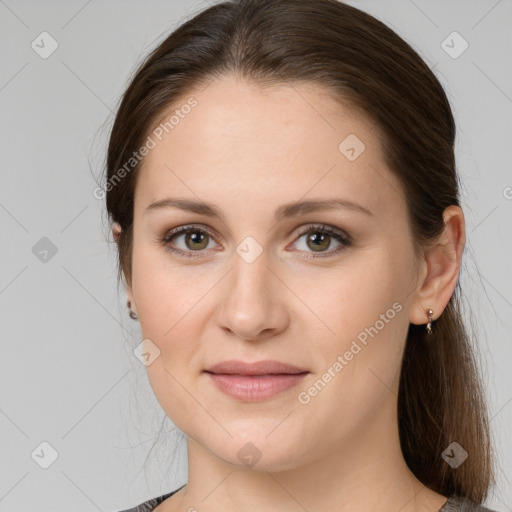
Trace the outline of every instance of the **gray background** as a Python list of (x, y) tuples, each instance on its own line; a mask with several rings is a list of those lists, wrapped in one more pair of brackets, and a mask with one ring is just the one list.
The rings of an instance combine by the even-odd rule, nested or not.
[[(183, 443), (173, 457), (174, 433), (148, 384), (145, 369), (131, 351), (141, 341), (137, 323), (127, 317), (124, 291), (117, 292), (114, 247), (104, 239), (107, 232), (103, 204), (92, 195), (104, 160), (105, 146), (117, 101), (141, 58), (192, 12), (208, 5), (204, 2), (166, 1), (56, 1), (0, 0), (0, 73), (1, 151), (0, 224), (3, 249), (0, 253), (0, 303), (2, 354), (0, 361), (0, 511), (116, 511), (174, 489), (186, 481), (186, 454)], [(349, 2), (389, 24), (425, 58), (447, 90), (458, 125), (456, 156), (462, 179), (468, 242), (461, 279), (468, 298), (467, 318), (472, 317), (488, 393), (498, 464), (498, 485), (487, 505), (501, 512), (512, 511), (512, 357), (510, 331), (512, 324), (511, 220), (512, 206), (511, 138), (512, 126), (512, 4), (511, 0), (451, 1), (391, 0)], [(44, 60), (30, 45), (45, 30), (59, 43), (56, 51)], [(452, 58), (441, 44), (455, 30), (470, 44), (462, 55)], [(163, 421), (165, 433), (158, 451), (150, 453), (146, 472), (141, 469)], [(50, 461), (51, 449), (40, 443), (48, 442), (59, 455), (46, 470), (39, 466)], [(41, 262), (43, 248), (50, 250)], [(462, 48), (455, 40), (453, 52)]]

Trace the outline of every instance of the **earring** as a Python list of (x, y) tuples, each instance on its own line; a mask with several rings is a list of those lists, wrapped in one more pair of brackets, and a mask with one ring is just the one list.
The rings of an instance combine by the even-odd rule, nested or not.
[(427, 333), (430, 334), (428, 335), (432, 334), (432, 319), (433, 311), (432, 309), (428, 309), (427, 311), (428, 317), (428, 322), (426, 326)]
[(137, 320), (138, 318), (138, 317), (131, 309), (131, 302), (129, 301), (127, 301), (127, 306), (130, 310), (129, 315), (133, 320)]

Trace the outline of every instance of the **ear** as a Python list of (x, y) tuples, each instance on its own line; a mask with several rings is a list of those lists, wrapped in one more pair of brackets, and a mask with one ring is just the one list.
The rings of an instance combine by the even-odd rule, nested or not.
[[(121, 225), (117, 222), (112, 223), (112, 232), (114, 240), (118, 245), (122, 230)], [(130, 302), (132, 312), (133, 311), (137, 315), (136, 305), (133, 297), (133, 293), (131, 287), (127, 286), (126, 287), (127, 300)]]
[(112, 227), (112, 232), (114, 240), (117, 243), (115, 244), (119, 243), (119, 240), (122, 229), (119, 223), (117, 222), (113, 222)]
[(459, 275), (461, 259), (465, 243), (465, 225), (464, 216), (461, 208), (452, 204), (443, 211), (444, 229), (438, 238), (435, 244), (428, 248), (421, 263), (422, 269), (421, 276), (410, 312), (410, 322), (417, 325), (426, 324), (428, 320), (428, 308), (433, 310), (433, 320), (439, 318), (449, 301), (455, 289)]

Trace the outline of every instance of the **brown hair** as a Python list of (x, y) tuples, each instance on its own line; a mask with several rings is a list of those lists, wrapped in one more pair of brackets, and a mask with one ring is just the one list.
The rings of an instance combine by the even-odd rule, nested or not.
[[(459, 187), (454, 155), (455, 123), (447, 96), (433, 73), (413, 48), (387, 26), (363, 11), (335, 0), (233, 0), (220, 3), (201, 12), (181, 25), (153, 50), (143, 61), (122, 98), (109, 141), (107, 160), (107, 182), (114, 185), (107, 188), (106, 205), (111, 220), (120, 224), (118, 280), (122, 273), (130, 284), (134, 195), (139, 164), (114, 184), (116, 173), (142, 145), (153, 127), (170, 107), (194, 88), (229, 73), (235, 73), (263, 87), (301, 81), (319, 84), (327, 88), (336, 99), (363, 110), (379, 131), (387, 165), (403, 184), (416, 250), (435, 239), (444, 230), (443, 211), (450, 205), (459, 205)], [(433, 325), (434, 337), (427, 339), (424, 326), (410, 325), (402, 365), (398, 401), (399, 435), (404, 458), (416, 477), (428, 487), (446, 496), (455, 494), (482, 503), (494, 481), (488, 420), (483, 390), (469, 338), (463, 323), (460, 305), (460, 286), (458, 282), (455, 291), (443, 313)], [(468, 459), (454, 470), (440, 455), (455, 440), (468, 452)]]

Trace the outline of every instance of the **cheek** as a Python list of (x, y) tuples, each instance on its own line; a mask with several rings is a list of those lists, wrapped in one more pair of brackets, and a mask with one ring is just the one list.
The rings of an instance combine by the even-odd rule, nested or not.
[(200, 364), (198, 357), (201, 349), (199, 345), (202, 317), (200, 299), (197, 295), (197, 290), (184, 280), (172, 279), (173, 274), (158, 272), (153, 269), (139, 275), (141, 279), (137, 295), (141, 330), (143, 339), (150, 339), (160, 351), (159, 355), (146, 369), (149, 382), (157, 400), (175, 425), (182, 430), (190, 430), (190, 412), (198, 406), (191, 397), (197, 394), (194, 388), (195, 380), (198, 376)]
[[(395, 318), (400, 317), (398, 310), (405, 310), (403, 301), (407, 291), (407, 284), (402, 276), (406, 273), (406, 268), (399, 269), (396, 258), (388, 257), (383, 249), (375, 249), (356, 256), (334, 275), (332, 274), (318, 286), (309, 289), (307, 301), (313, 311), (317, 311), (332, 334), (329, 346), (333, 345), (332, 340), (336, 338), (347, 341), (357, 338), (359, 334), (364, 340), (365, 334), (365, 329), (370, 328), (377, 322), (377, 331), (384, 333), (390, 331), (389, 325), (396, 322)], [(328, 335), (324, 337), (325, 341), (329, 339)]]
[(184, 324), (190, 323), (191, 315), (200, 320), (196, 308), (214, 284), (216, 280), (212, 272), (198, 267), (174, 264), (171, 256), (162, 248), (149, 248), (134, 251), (133, 260), (134, 273), (133, 278), (133, 290), (137, 303), (137, 309), (143, 333), (149, 337), (153, 336), (163, 343), (171, 343)]
[(370, 409), (372, 400), (377, 400), (391, 388), (395, 388), (409, 323), (406, 303), (408, 284), (406, 279), (408, 268), (404, 260), (400, 261), (395, 255), (375, 251), (366, 253), (357, 264), (340, 273), (335, 286), (323, 287), (315, 295), (316, 301), (314, 306), (329, 329), (324, 329), (326, 335), (310, 337), (316, 353), (321, 355), (321, 367), (325, 372), (318, 387), (321, 388), (324, 381), (329, 381), (325, 388), (332, 397), (325, 397), (326, 403), (331, 399), (338, 403), (345, 402), (339, 411), (345, 410)]
[(198, 349), (196, 340), (200, 339), (198, 333), (201, 327), (200, 323), (198, 303), (206, 291), (202, 292), (202, 287), (181, 272), (174, 271), (162, 257), (140, 251), (139, 253), (134, 252), (133, 264), (134, 268), (133, 281), (133, 292), (136, 300), (142, 339), (150, 339), (160, 354), (146, 369), (149, 381), (158, 400), (165, 410), (180, 410), (183, 406), (184, 392), (179, 383), (185, 384), (185, 380), (192, 378), (191, 372), (195, 369), (190, 363)]
[[(315, 344), (315, 352), (322, 354), (322, 364), (318, 365), (319, 373), (308, 383), (309, 387), (300, 388), (301, 395), (299, 396), (300, 410), (303, 415), (316, 417), (317, 435), (322, 439), (322, 431), (328, 423), (333, 431), (326, 441), (327, 445), (334, 439), (342, 439), (369, 423), (371, 417), (380, 414), (383, 404), (393, 400), (398, 393), (398, 385), (403, 349), (408, 323), (405, 318), (405, 310), (398, 301), (394, 302), (386, 293), (381, 296), (374, 295), (368, 302), (351, 301), (351, 309), (340, 314), (338, 322), (335, 326), (337, 333), (336, 338), (325, 336)], [(389, 408), (387, 414), (395, 414)]]

